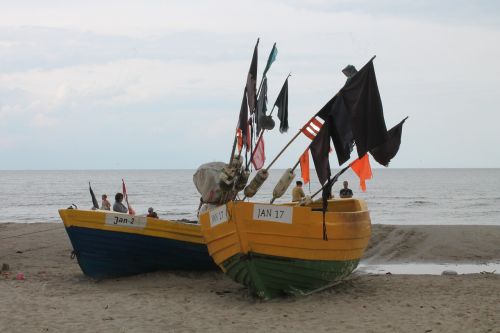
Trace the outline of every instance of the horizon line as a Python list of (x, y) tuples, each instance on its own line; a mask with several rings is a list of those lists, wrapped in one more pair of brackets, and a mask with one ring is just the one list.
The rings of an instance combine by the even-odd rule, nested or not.
[[(101, 169), (95, 168), (97, 169), (0, 169), (0, 172), (25, 171), (177, 171), (192, 170), (196, 170), (199, 168), (151, 168), (129, 169), (123, 168), (125, 169)], [(372, 169), (381, 170), (443, 170), (447, 169), (454, 170), (468, 170), (479, 169), (483, 170), (500, 169), (500, 167), (392, 167), (394, 168), (386, 167), (372, 167)], [(288, 168), (274, 168), (270, 170), (285, 170)], [(336, 168), (331, 168), (331, 170), (338, 169), (342, 167), (340, 166)], [(315, 170), (313, 167), (309, 170)], [(251, 171), (254, 172), (255, 170)]]

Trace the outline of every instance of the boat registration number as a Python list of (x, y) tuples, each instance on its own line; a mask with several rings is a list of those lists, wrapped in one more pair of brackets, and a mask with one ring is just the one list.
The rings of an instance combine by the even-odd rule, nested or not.
[(120, 226), (132, 227), (139, 228), (143, 228), (145, 227), (147, 222), (147, 218), (143, 216), (134, 216), (118, 214), (106, 214), (106, 218), (105, 225)]
[(293, 208), (288, 206), (283, 206), (260, 204), (255, 204), (253, 211), (253, 219), (256, 220), (276, 222), (292, 224)]
[(223, 205), (214, 209), (209, 212), (210, 216), (210, 223), (211, 227), (213, 227), (217, 225), (228, 221), (228, 218), (227, 209), (226, 205)]

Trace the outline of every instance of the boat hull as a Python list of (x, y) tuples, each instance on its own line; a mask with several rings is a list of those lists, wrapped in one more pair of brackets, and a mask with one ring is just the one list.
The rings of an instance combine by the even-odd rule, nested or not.
[(130, 219), (129, 215), (111, 212), (100, 212), (72, 210), (60, 210), (60, 214), (73, 247), (73, 251), (84, 274), (93, 278), (100, 279), (132, 275), (161, 270), (209, 270), (218, 269), (209, 255), (207, 248), (201, 237), (199, 226), (186, 223), (156, 220), (143, 218), (144, 223), (141, 227), (121, 225), (112, 225), (106, 222), (115, 217), (121, 217)]
[(288, 295), (299, 296), (306, 295), (329, 287), (338, 283), (351, 274), (358, 264), (359, 260), (303, 260), (280, 257), (269, 256), (250, 253), (249, 255), (236, 255), (223, 262), (223, 266), (227, 275), (237, 282), (247, 286), (258, 297), (264, 299), (270, 299), (275, 297)]
[[(316, 205), (305, 207), (294, 205), (271, 205), (242, 202), (231, 202), (202, 215), (200, 219), (204, 236), (211, 255), (222, 270), (234, 280), (247, 286), (251, 292), (261, 298), (270, 299), (283, 294), (304, 295), (334, 285), (349, 275), (355, 269), (367, 246), (371, 235), (371, 221), (365, 204), (361, 199), (332, 200), (325, 215), (325, 230), (323, 226), (323, 214)], [(327, 241), (323, 237), (323, 229), (326, 233)]]

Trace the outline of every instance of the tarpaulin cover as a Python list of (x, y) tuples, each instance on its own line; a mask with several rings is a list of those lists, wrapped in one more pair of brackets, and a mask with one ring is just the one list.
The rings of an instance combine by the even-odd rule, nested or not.
[(219, 203), (222, 195), (222, 191), (219, 185), (220, 175), (223, 169), (228, 164), (221, 162), (211, 162), (202, 165), (199, 167), (193, 176), (193, 181), (198, 191), (201, 195), (204, 203)]

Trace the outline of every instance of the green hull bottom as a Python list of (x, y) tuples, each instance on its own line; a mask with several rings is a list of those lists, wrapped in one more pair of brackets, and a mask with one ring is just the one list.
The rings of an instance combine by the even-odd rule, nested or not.
[(226, 260), (223, 264), (227, 274), (234, 280), (246, 286), (257, 296), (263, 299), (271, 299), (278, 296), (287, 295), (305, 295), (331, 286), (339, 282), (350, 274), (357, 267), (359, 260), (332, 261), (320, 260), (308, 260), (294, 259), (256, 254), (243, 255), (237, 254)]

